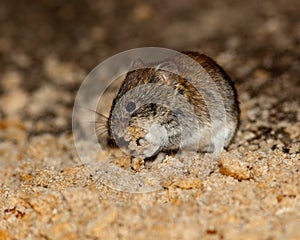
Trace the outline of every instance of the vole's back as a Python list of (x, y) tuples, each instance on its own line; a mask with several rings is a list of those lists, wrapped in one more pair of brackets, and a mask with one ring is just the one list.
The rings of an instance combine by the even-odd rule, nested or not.
[(183, 53), (197, 61), (204, 69), (210, 75), (211, 79), (215, 81), (218, 92), (221, 95), (225, 109), (226, 113), (226, 124), (228, 128), (227, 136), (226, 137), (225, 146), (228, 146), (236, 131), (238, 125), (239, 119), (239, 114), (240, 112), (238, 100), (237, 93), (233, 82), (228, 75), (222, 68), (222, 67), (209, 57), (203, 54), (200, 54), (197, 52), (186, 51), (181, 53)]

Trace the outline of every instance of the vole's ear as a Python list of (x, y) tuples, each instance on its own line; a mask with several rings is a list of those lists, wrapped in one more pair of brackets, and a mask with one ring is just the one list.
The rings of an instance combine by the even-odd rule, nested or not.
[(179, 73), (178, 68), (174, 62), (172, 61), (167, 61), (162, 63), (161, 63), (155, 67), (156, 72), (157, 72), (161, 79), (162, 79), (167, 82), (168, 82), (168, 78), (169, 80), (172, 76), (174, 79), (174, 75), (178, 75)]
[(173, 61), (169, 60), (170, 61), (166, 61), (159, 64), (155, 67), (155, 70), (161, 70), (168, 71), (174, 74), (178, 74), (179, 70), (178, 72), (178, 68), (177, 66)]
[(143, 63), (142, 59), (138, 58), (134, 60), (133, 60), (130, 65), (129, 70), (130, 71), (136, 70), (142, 68), (146, 67), (145, 66), (144, 61)]

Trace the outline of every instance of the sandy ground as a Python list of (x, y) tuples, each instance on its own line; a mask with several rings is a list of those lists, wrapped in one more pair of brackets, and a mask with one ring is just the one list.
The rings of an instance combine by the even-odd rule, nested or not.
[[(300, 84), (300, 4), (299, 0), (251, 1), (199, 1), (193, 0), (164, 2), (160, 1), (139, 2), (134, 0), (128, 1), (31, 1), (22, 2), (13, 0), (0, 2), (0, 194), (0, 239), (218, 239), (239, 239), (293, 240), (300, 239)], [(156, 192), (134, 194), (115, 190), (94, 179), (91, 172), (78, 157), (72, 138), (71, 119), (72, 109), (77, 90), (84, 78), (97, 64), (116, 53), (133, 48), (145, 46), (157, 46), (180, 50), (197, 50), (213, 57), (225, 68), (236, 83), (241, 107), (241, 125), (236, 137), (229, 149), (220, 156), (218, 168), (206, 178), (200, 179), (195, 171), (176, 174), (162, 180)], [(173, 164), (169, 155), (165, 164)]]

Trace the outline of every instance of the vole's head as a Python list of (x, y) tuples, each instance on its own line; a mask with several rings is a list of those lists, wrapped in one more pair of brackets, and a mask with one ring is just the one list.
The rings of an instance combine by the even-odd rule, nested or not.
[(127, 75), (113, 103), (108, 121), (109, 133), (110, 138), (114, 139), (117, 145), (127, 148), (131, 154), (145, 158), (150, 157), (156, 154), (164, 148), (171, 148), (176, 145), (180, 137), (180, 132), (178, 119), (174, 110), (176, 103), (174, 100), (174, 88), (169, 85), (166, 81), (175, 84), (177, 78), (176, 74), (166, 71), (153, 68), (147, 68), (130, 71)]

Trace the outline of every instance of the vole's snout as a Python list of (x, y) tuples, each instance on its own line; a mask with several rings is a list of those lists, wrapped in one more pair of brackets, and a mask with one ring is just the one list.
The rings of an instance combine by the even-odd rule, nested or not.
[(122, 118), (118, 117), (119, 118), (114, 119), (111, 123), (112, 128), (125, 129), (128, 127), (129, 123), (129, 118), (123, 117)]
[(125, 137), (120, 137), (115, 140), (118, 146), (121, 147), (128, 147), (129, 143), (129, 141), (127, 141), (123, 138)]

